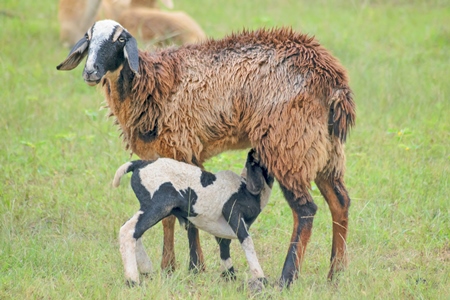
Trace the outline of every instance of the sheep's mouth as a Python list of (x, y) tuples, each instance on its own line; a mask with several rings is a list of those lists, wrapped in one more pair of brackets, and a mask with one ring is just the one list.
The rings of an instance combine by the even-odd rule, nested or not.
[(94, 80), (89, 80), (85, 79), (85, 82), (90, 86), (94, 86), (98, 84), (101, 80), (102, 79)]

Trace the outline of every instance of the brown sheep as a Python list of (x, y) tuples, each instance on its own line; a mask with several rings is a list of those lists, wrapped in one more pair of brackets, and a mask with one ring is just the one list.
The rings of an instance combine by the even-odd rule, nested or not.
[[(211, 40), (198, 44), (147, 52), (138, 51), (135, 39), (118, 23), (108, 20), (97, 22), (74, 47), (64, 62), (57, 66), (57, 70), (72, 70), (87, 56), (83, 77), (88, 85), (101, 84), (110, 110), (122, 130), (125, 143), (129, 149), (143, 159), (167, 157), (201, 166), (207, 159), (224, 151), (234, 149), (254, 148), (260, 156), (260, 161), (278, 181), (293, 214), (294, 227), (281, 277), (281, 284), (288, 285), (296, 278), (311, 234), (313, 219), (317, 209), (309, 192), (310, 182), (314, 180), (329, 206), (333, 221), (333, 237), (329, 278), (347, 265), (346, 241), (350, 200), (344, 184), (345, 159), (344, 144), (347, 134), (355, 119), (355, 106), (352, 99), (346, 71), (334, 57), (312, 37), (294, 32), (287, 28), (236, 33), (219, 40)], [(165, 263), (173, 263), (173, 222), (167, 220), (164, 224), (165, 236)], [(190, 240), (191, 266), (203, 264), (197, 230), (188, 234)]]

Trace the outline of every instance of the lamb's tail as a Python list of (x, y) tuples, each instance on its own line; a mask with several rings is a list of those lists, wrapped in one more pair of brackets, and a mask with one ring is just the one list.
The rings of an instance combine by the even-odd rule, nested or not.
[(330, 106), (328, 124), (329, 131), (330, 135), (335, 135), (343, 143), (345, 142), (347, 135), (351, 127), (355, 124), (356, 110), (355, 104), (352, 97), (352, 91), (348, 88), (342, 88), (340, 89), (336, 89), (331, 96), (330, 102)]
[(125, 174), (133, 171), (137, 168), (141, 167), (143, 165), (144, 161), (140, 160), (138, 160), (134, 161), (128, 162), (119, 167), (116, 172), (114, 177), (113, 184), (114, 187), (118, 187), (120, 185), (120, 181), (123, 175), (125, 175)]

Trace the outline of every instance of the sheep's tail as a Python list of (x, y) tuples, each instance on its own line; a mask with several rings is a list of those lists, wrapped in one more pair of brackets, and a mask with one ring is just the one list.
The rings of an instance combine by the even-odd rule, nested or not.
[(336, 89), (331, 96), (330, 105), (328, 125), (330, 135), (333, 135), (340, 139), (341, 142), (344, 143), (346, 139), (348, 133), (351, 127), (355, 124), (355, 120), (356, 114), (355, 104), (352, 97), (352, 91), (348, 88), (343, 88), (339, 89)]
[(137, 168), (141, 167), (144, 161), (140, 160), (138, 160), (134, 161), (128, 162), (119, 167), (116, 172), (114, 177), (113, 184), (114, 187), (118, 187), (120, 185), (120, 181), (123, 175), (125, 175), (125, 174), (133, 171)]

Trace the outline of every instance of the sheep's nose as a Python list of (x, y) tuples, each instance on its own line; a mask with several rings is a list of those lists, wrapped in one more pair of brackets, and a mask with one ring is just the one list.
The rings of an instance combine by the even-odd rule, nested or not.
[(83, 73), (83, 75), (85, 82), (89, 85), (96, 85), (100, 80), (101, 79), (99, 75), (98, 69), (94, 68), (95, 69), (85, 69)]
[(86, 76), (90, 77), (91, 75), (97, 72), (97, 70), (85, 70), (85, 72)]

